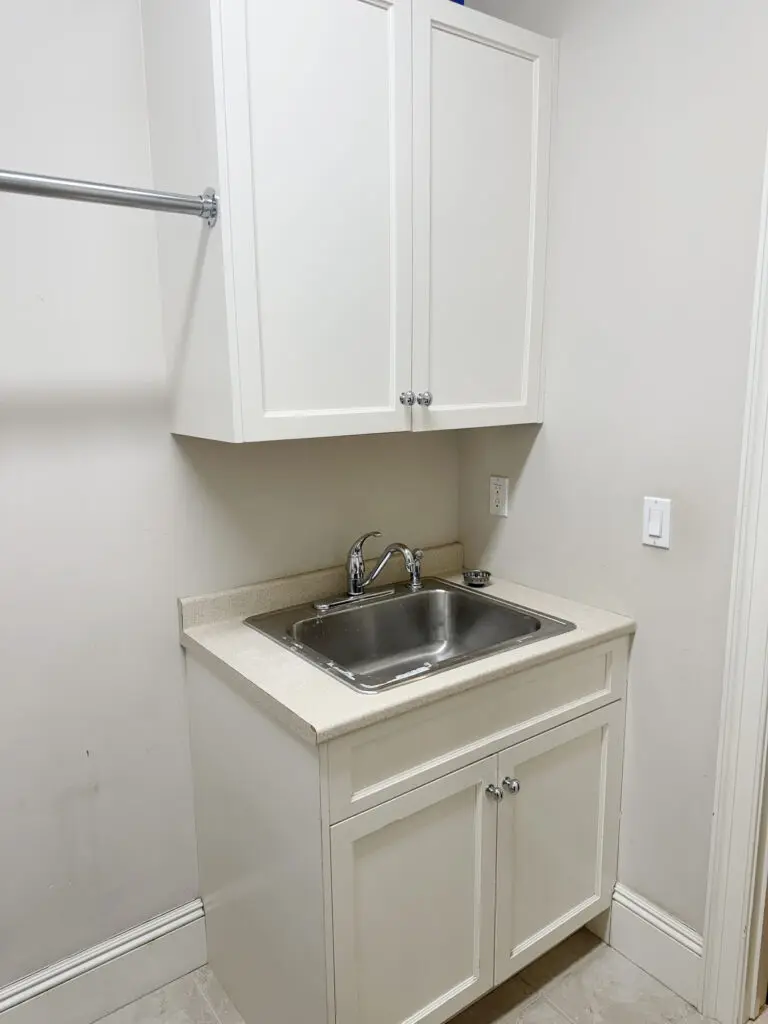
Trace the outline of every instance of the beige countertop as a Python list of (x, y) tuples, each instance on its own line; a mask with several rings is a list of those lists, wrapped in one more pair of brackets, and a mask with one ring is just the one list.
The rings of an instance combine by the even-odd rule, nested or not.
[[(344, 590), (338, 584), (338, 568), (269, 582), (215, 595), (180, 600), (181, 641), (186, 650), (250, 701), (262, 708), (312, 744), (317, 744), (495, 679), (635, 631), (632, 619), (497, 579), (483, 592), (575, 623), (576, 630), (435, 674), (377, 694), (364, 694), (356, 691), (243, 624), (244, 616), (314, 600)], [(461, 563), (461, 547), (455, 544), (426, 552), (425, 573), (461, 583), (456, 573)]]

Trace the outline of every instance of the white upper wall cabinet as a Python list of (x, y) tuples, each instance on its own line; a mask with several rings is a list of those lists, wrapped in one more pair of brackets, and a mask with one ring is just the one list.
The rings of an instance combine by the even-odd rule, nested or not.
[(553, 41), (445, 0), (414, 0), (414, 310), (413, 375), (415, 391), (432, 393), (432, 405), (416, 409), (415, 429), (456, 428), (530, 422), (540, 420), (542, 337)]
[[(173, 428), (177, 433), (239, 441), (528, 422), (539, 418), (541, 304), (552, 43), (445, 0), (195, 0), (181, 5), (143, 0), (152, 159), (157, 187), (178, 189), (205, 176), (221, 195), (221, 218), (214, 230), (166, 217), (158, 224), (163, 311), (174, 396)], [(409, 392), (434, 394), (433, 404), (409, 404)]]

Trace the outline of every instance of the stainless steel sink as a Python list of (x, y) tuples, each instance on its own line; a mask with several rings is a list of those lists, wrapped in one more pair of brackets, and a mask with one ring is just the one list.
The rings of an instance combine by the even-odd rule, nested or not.
[(245, 623), (361, 692), (377, 692), (433, 673), (572, 630), (574, 624), (436, 579), (426, 579), (421, 590), (412, 593), (405, 584), (369, 594), (362, 600), (337, 607), (306, 605), (245, 619)]

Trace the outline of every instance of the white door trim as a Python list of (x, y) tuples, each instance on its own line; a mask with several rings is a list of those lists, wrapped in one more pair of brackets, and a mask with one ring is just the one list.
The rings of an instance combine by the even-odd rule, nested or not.
[(767, 156), (763, 196), (748, 377), (730, 607), (728, 625), (704, 942), (703, 1013), (725, 1024), (743, 1024), (753, 1010), (745, 1000), (749, 964), (754, 909), (765, 905), (765, 872), (760, 869), (757, 852), (761, 839), (768, 731), (768, 474), (764, 471), (768, 454), (768, 160)]

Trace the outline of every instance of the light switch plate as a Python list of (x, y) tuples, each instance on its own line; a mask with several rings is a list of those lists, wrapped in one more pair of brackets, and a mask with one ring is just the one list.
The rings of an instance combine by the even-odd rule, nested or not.
[(670, 547), (671, 505), (671, 499), (651, 497), (645, 497), (644, 501), (643, 522), (643, 544), (649, 546), (668, 549)]
[(508, 511), (509, 478), (493, 476), (490, 479), (490, 512), (491, 516), (508, 517)]

